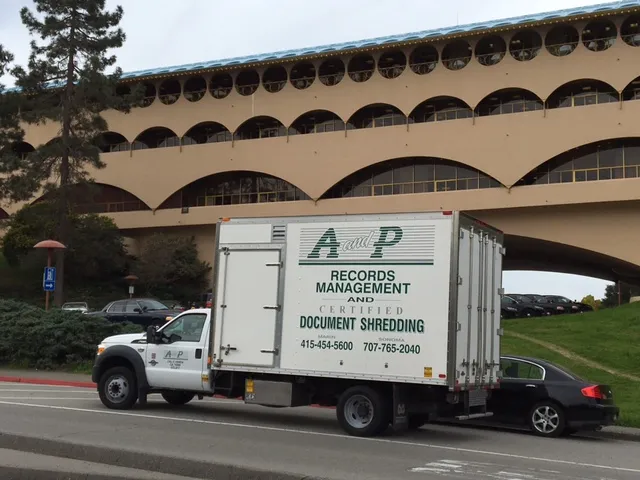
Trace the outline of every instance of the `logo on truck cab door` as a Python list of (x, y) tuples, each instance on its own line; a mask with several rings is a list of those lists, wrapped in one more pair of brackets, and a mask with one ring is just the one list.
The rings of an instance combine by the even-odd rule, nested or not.
[(323, 228), (311, 227), (301, 229), (299, 265), (335, 265), (348, 264), (387, 265), (433, 265), (433, 255), (435, 227), (431, 225), (392, 226), (364, 227), (355, 223), (347, 226)]

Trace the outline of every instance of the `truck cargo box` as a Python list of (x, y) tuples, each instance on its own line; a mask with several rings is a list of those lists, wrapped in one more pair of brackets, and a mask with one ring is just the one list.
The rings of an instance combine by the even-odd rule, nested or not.
[(500, 300), (502, 276), (503, 236), (498, 230), (457, 212), (238, 219), (220, 221), (217, 229), (213, 308), (212, 367), (220, 370), (382, 381), (445, 386), (451, 391), (494, 387), (498, 381), (500, 349)]

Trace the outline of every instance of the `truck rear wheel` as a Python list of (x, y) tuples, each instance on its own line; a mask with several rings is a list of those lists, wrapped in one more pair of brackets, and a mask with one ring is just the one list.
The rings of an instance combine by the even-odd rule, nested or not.
[(189, 402), (193, 399), (195, 395), (194, 393), (178, 391), (171, 391), (162, 393), (163, 399), (169, 404), (178, 406), (187, 404)]
[(389, 423), (389, 409), (384, 398), (379, 392), (368, 386), (356, 386), (350, 388), (343, 392), (339, 399), (336, 411), (338, 421), (343, 429), (352, 436), (367, 437), (378, 435), (388, 427)]
[(99, 398), (105, 406), (111, 409), (125, 410), (130, 408), (135, 404), (138, 397), (137, 384), (135, 375), (129, 368), (123, 367), (113, 367), (104, 372), (100, 378), (98, 388)]

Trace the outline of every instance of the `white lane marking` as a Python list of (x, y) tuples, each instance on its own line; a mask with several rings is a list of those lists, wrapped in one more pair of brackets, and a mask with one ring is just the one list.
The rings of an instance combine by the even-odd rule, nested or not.
[(578, 462), (558, 459), (535, 457), (523, 455), (450, 446), (380, 438), (355, 437), (347, 435), (289, 428), (247, 424), (180, 417), (175, 417), (128, 412), (100, 409), (95, 409), (50, 405), (44, 405), (18, 402), (0, 401), (0, 404), (7, 405), (68, 411), (120, 416), (145, 418), (159, 420), (231, 427), (299, 434), (314, 436), (344, 439), (354, 441), (371, 442), (424, 448), (499, 457), (573, 466), (588, 468), (595, 468), (612, 471), (636, 473), (640, 474), (640, 469)]

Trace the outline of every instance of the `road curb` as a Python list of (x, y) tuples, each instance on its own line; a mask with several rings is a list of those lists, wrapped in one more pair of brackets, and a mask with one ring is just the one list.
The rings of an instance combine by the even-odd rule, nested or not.
[[(208, 461), (148, 453), (141, 450), (128, 450), (70, 442), (47, 438), (43, 438), (0, 432), (0, 447), (19, 451), (70, 459), (86, 461), (106, 465), (111, 465), (173, 475), (206, 479), (225, 480), (321, 480), (321, 478), (298, 474), (261, 470), (253, 468), (219, 463), (212, 458)], [(24, 477), (29, 478), (57, 478), (55, 477)]]
[(20, 383), (38, 385), (57, 386), (61, 386), (85, 388), (96, 388), (96, 384), (92, 382), (70, 381), (47, 379), (26, 377), (10, 376), (0, 376), (0, 382), (7, 383)]

